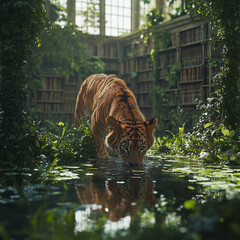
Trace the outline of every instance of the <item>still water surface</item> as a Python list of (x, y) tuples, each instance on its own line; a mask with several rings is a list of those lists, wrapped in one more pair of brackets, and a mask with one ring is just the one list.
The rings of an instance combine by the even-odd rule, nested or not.
[[(180, 225), (187, 213), (183, 206), (186, 200), (193, 199), (200, 203), (204, 202), (207, 194), (219, 194), (223, 191), (233, 194), (240, 194), (236, 187), (239, 183), (239, 169), (232, 170), (225, 166), (220, 166), (225, 175), (218, 176), (214, 175), (214, 182), (220, 183), (215, 188), (203, 189), (211, 179), (211, 173), (215, 173), (217, 166), (208, 167), (207, 176), (202, 174), (203, 164), (200, 160), (168, 156), (160, 156), (146, 159), (143, 166), (136, 167), (124, 166), (121, 160), (115, 159), (104, 161), (92, 161), (66, 166), (54, 171), (47, 177), (39, 179), (29, 181), (33, 175), (26, 169), (12, 172), (1, 170), (1, 176), (0, 195), (0, 229), (13, 239), (26, 239), (45, 238), (39, 237), (48, 226), (55, 223), (56, 216), (62, 217), (65, 213), (66, 217), (62, 221), (70, 221), (71, 216), (74, 220), (72, 224), (72, 232), (76, 234), (93, 228), (101, 218), (105, 219), (103, 226), (105, 233), (113, 233), (117, 230), (129, 228), (132, 221), (139, 217), (138, 212), (150, 207), (162, 209), (169, 201), (173, 202), (170, 209), (174, 208), (171, 214), (166, 217), (165, 221)], [(154, 224), (156, 220), (146, 209), (146, 221), (150, 224)], [(225, 176), (233, 178), (230, 184)]]

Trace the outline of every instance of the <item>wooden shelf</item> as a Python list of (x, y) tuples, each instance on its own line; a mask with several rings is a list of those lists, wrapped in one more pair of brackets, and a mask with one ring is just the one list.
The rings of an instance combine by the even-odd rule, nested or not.
[(189, 84), (200, 83), (203, 81), (201, 80), (197, 80), (195, 81), (191, 81), (179, 82), (179, 84)]
[(192, 68), (203, 67), (203, 64), (199, 64), (197, 65), (185, 66), (181, 68), (183, 69), (187, 69)]
[(182, 44), (179, 46), (183, 48), (186, 47), (193, 46), (194, 45), (198, 45), (203, 43), (200, 39), (199, 41), (192, 42), (190, 43)]

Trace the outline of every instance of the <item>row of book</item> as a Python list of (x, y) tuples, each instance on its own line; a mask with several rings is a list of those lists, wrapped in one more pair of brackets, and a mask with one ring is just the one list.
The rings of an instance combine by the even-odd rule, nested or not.
[(56, 101), (60, 102), (58, 101), (63, 101), (63, 92), (49, 91), (38, 91), (37, 94), (37, 99), (35, 100), (40, 101)]
[(118, 57), (118, 51), (117, 44), (112, 44), (108, 43), (110, 44), (104, 44), (99, 46), (98, 49), (98, 56), (101, 57), (105, 57), (114, 58)]
[(143, 114), (147, 119), (151, 119), (153, 116), (153, 110), (152, 106), (147, 106), (146, 108), (146, 105), (142, 105), (144, 106), (140, 106), (140, 108)]
[(201, 67), (194, 67), (192, 68), (182, 69), (182, 71), (180, 73), (180, 83), (192, 82), (197, 81), (202, 81), (203, 76), (202, 69)]
[(137, 91), (140, 92), (147, 92), (145, 91), (150, 92), (152, 87), (152, 82), (151, 81), (149, 82), (141, 82), (143, 83), (139, 82), (138, 81), (137, 87)]
[(146, 106), (150, 106), (152, 105), (152, 101), (150, 96), (148, 95), (150, 94), (137, 94), (137, 101), (139, 106), (142, 107)]
[(64, 112), (69, 113), (74, 113), (75, 109), (75, 102), (71, 102), (73, 103), (65, 103), (64, 106)]
[(202, 62), (202, 47), (200, 46), (195, 46), (197, 47), (193, 47), (183, 48), (181, 51), (181, 62), (183, 66), (187, 66), (200, 65)]
[(161, 68), (167, 65), (168, 66), (174, 65), (176, 62), (176, 52), (175, 50), (171, 50), (171, 51), (165, 53), (159, 54), (157, 61), (157, 67), (160, 67)]
[(201, 99), (201, 90), (199, 89), (197, 89), (195, 90), (181, 91), (180, 94), (180, 104), (196, 104), (196, 99)]
[(46, 112), (61, 113), (63, 110), (63, 106), (62, 104), (50, 103), (49, 104), (45, 103), (44, 104), (42, 103), (37, 103), (36, 106), (41, 112)]
[(198, 28), (195, 28), (181, 32), (180, 35), (180, 37), (181, 41), (180, 39), (181, 44), (186, 44), (195, 42), (200, 41), (202, 36), (201, 32), (201, 28), (200, 27), (196, 27)]
[(96, 56), (110, 58), (117, 58), (118, 56), (118, 48), (116, 43), (107, 43), (98, 45), (89, 43), (91, 44), (88, 44), (88, 55), (91, 56)]
[(116, 70), (114, 71), (118, 70), (119, 66), (119, 65), (118, 61), (108, 60), (104, 61), (105, 63), (105, 69), (110, 70)]
[(142, 58), (137, 58), (136, 61), (136, 69), (137, 73), (139, 71), (148, 70), (152, 69), (152, 63), (150, 57), (140, 57)]
[(62, 87), (63, 79), (59, 77), (45, 77), (43, 80), (43, 86), (42, 84), (43, 89), (49, 89), (58, 90), (62, 89)]
[(68, 102), (75, 104), (75, 103), (77, 96), (77, 92), (75, 91), (76, 92), (72, 92), (66, 91), (64, 94), (64, 103), (70, 103)]
[(199, 81), (198, 83), (187, 84), (185, 85), (181, 85), (180, 90), (181, 92), (185, 92), (199, 90), (201, 89), (202, 85)]
[(137, 81), (140, 82), (147, 81), (151, 81), (151, 71), (146, 71), (144, 72), (140, 72), (138, 73), (138, 77)]
[(133, 72), (134, 70), (134, 64), (133, 59), (129, 59), (124, 61), (121, 63), (121, 72), (122, 74), (126, 74), (130, 72)]

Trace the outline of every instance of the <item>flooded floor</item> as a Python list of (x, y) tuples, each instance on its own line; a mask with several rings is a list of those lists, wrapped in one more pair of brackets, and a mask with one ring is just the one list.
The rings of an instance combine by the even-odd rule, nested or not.
[[(86, 231), (97, 231), (101, 229), (102, 233), (113, 235), (116, 231), (130, 228), (133, 222), (138, 220), (141, 224), (151, 226), (155, 224), (157, 220), (155, 215), (151, 213), (151, 209), (161, 212), (165, 223), (175, 226), (181, 225), (189, 214), (184, 205), (187, 201), (192, 200), (198, 204), (206, 202), (208, 198), (214, 198), (221, 195), (225, 197), (239, 196), (240, 183), (240, 172), (238, 168), (231, 169), (227, 166), (211, 166), (205, 167), (201, 161), (181, 157), (159, 156), (146, 159), (143, 166), (136, 167), (124, 166), (121, 160), (115, 158), (107, 161), (92, 161), (61, 167), (44, 176), (34, 178), (34, 173), (30, 173), (28, 169), (23, 169), (16, 171), (1, 170), (0, 201), (0, 237), (5, 235), (7, 239), (73, 239), (77, 234)], [(68, 238), (57, 238), (67, 232)], [(35, 169), (36, 174), (39, 169)]]

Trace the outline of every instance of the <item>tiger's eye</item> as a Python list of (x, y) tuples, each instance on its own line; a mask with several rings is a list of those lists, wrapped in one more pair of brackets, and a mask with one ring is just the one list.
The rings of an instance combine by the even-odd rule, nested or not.
[(128, 152), (129, 150), (129, 149), (128, 145), (124, 144), (121, 144), (121, 147), (123, 151)]
[(142, 145), (141, 147), (140, 145), (139, 152), (144, 152), (146, 149), (146, 145)]

